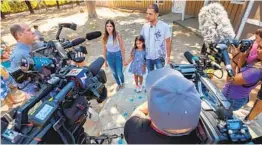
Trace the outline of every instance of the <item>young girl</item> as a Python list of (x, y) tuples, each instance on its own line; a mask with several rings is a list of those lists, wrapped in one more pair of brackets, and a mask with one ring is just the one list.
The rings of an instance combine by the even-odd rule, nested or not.
[[(146, 55), (145, 48), (145, 41), (143, 37), (141, 36), (137, 36), (135, 39), (134, 48), (132, 49), (131, 56), (128, 62), (126, 63), (130, 63), (132, 60), (131, 66), (130, 64), (129, 72), (133, 73), (136, 85), (136, 92), (141, 92), (142, 90), (143, 76), (145, 73), (146, 64), (145, 61), (145, 53)], [(140, 83), (139, 85), (138, 80), (138, 78)]]
[[(0, 77), (1, 85), (0, 91), (1, 93), (1, 103), (7, 105), (8, 109), (12, 108), (18, 105), (18, 104), (23, 102), (27, 96), (26, 94), (19, 90), (12, 84), (12, 80), (5, 68), (0, 65), (0, 69), (1, 73)], [(8, 110), (3, 110), (3, 108), (1, 108), (1, 111), (6, 111)]]

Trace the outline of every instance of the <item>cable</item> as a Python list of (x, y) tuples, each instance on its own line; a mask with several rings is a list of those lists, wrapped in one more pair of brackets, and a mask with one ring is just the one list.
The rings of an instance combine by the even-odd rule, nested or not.
[[(232, 99), (232, 96), (229, 95), (229, 91), (232, 84), (233, 84), (234, 78), (235, 77), (232, 77), (232, 81), (231, 79), (229, 83), (228, 86), (229, 84), (228, 89), (226, 91), (226, 98), (231, 99)], [(230, 101), (230, 106), (227, 112), (228, 115), (229, 112), (232, 108), (235, 102), (236, 101), (232, 100), (232, 104)], [(225, 119), (226, 120), (227, 120), (229, 116), (227, 115)]]
[(68, 133), (71, 138), (73, 143), (71, 144), (75, 144), (75, 140), (74, 137), (70, 131), (66, 128), (64, 124), (62, 125), (64, 129), (67, 133)]
[(222, 69), (219, 70), (222, 72), (221, 78), (220, 76), (219, 78), (216, 74), (215, 76), (215, 73), (206, 73), (209, 74), (214, 75), (216, 78), (221, 79), (222, 79), (224, 74)]
[(123, 127), (117, 127), (115, 128), (114, 128), (103, 130), (100, 131), (108, 131), (116, 129), (125, 128)]

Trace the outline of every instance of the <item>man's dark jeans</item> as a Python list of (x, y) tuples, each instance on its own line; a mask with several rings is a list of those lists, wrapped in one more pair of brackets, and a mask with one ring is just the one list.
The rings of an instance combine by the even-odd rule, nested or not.
[(149, 72), (154, 70), (156, 66), (156, 69), (163, 68), (165, 65), (165, 59), (161, 58), (157, 59), (146, 59), (146, 64), (148, 71)]

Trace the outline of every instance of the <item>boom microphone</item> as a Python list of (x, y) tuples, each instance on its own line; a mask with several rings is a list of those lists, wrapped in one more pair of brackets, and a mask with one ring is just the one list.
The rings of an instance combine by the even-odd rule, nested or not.
[(225, 39), (231, 40), (234, 39), (235, 35), (235, 33), (232, 26), (227, 13), (223, 6), (219, 3), (215, 2), (217, 3), (212, 3), (206, 6), (202, 7), (198, 16), (199, 20), (199, 29), (204, 39), (205, 44), (208, 45), (211, 43), (217, 43)]
[(59, 23), (59, 26), (62, 27), (68, 28), (74, 30), (76, 30), (77, 26), (75, 23)]
[(93, 75), (97, 75), (103, 65), (105, 61), (103, 57), (100, 57), (98, 58), (93, 62), (89, 65), (89, 67)]
[(87, 33), (86, 35), (86, 39), (89, 40), (95, 39), (100, 37), (102, 34), (100, 31), (95, 31), (93, 32)]
[(67, 44), (67, 45), (64, 46), (64, 49), (70, 48), (71, 47), (76, 46), (84, 42), (85, 42), (86, 39), (84, 38), (77, 38), (75, 39)]

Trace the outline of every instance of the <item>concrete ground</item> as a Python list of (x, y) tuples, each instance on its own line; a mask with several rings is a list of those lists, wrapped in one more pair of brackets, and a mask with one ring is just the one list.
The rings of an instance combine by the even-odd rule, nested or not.
[[(138, 93), (134, 93), (134, 83), (132, 74), (129, 73), (127, 68), (124, 73), (126, 80), (126, 87), (118, 92), (118, 93), (109, 98), (99, 114), (100, 120), (98, 124), (100, 132), (100, 134), (123, 134), (123, 128), (125, 123), (137, 106), (143, 103), (146, 99), (146, 92)], [(182, 23), (174, 23), (173, 27), (172, 50), (172, 61), (175, 63), (188, 63), (182, 54), (186, 51), (190, 51), (194, 54), (199, 54), (201, 46), (203, 42), (202, 38), (199, 34), (198, 25), (193, 17), (187, 20)], [(254, 138), (262, 135), (261, 113), (256, 120), (252, 123), (248, 125), (251, 134)], [(234, 112), (239, 118), (245, 117), (251, 108), (253, 104), (253, 100), (251, 100), (249, 104), (238, 111)], [(171, 25), (172, 25), (172, 21), (180, 21), (180, 16), (176, 14), (170, 14), (162, 17), (163, 20)], [(214, 83), (221, 89), (225, 81), (225, 75), (222, 79), (213, 79)], [(113, 140), (113, 144), (121, 144), (126, 143), (124, 139), (120, 138)], [(257, 91), (257, 89), (252, 92), (253, 99)], [(147, 76), (145, 74), (144, 78)]]
[[(110, 97), (105, 104), (101, 111), (99, 115), (100, 118), (98, 130), (101, 130), (100, 134), (119, 134), (123, 133), (123, 128), (126, 121), (130, 116), (137, 106), (141, 104), (146, 101), (147, 97), (145, 92), (137, 93), (134, 90), (135, 86), (134, 82), (133, 75), (128, 72), (128, 66), (124, 72), (126, 83), (125, 88), (121, 90), (116, 94)], [(187, 63), (187, 62), (183, 55), (185, 51), (189, 51), (194, 54), (198, 54), (200, 50), (202, 43), (202, 38), (197, 37), (195, 34), (178, 25), (173, 25), (173, 20), (179, 20), (181, 15), (173, 14), (169, 14), (159, 18), (166, 22), (173, 27), (172, 36), (172, 52), (171, 56), (172, 62), (177, 63)], [(119, 138), (114, 140), (113, 139), (113, 144), (120, 144), (127, 143)], [(140, 28), (136, 29), (136, 33), (139, 33), (140, 30), (142, 26), (142, 24)], [(145, 74), (144, 79), (147, 78)]]

